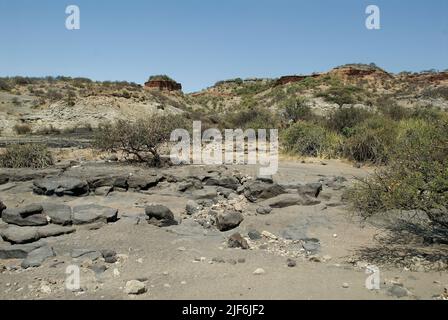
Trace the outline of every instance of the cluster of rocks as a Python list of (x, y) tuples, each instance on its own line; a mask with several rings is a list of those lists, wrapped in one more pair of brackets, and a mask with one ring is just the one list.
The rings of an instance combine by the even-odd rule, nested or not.
[(34, 204), (16, 208), (8, 208), (1, 202), (0, 217), (5, 224), (0, 230), (0, 236), (8, 244), (0, 246), (0, 259), (24, 259), (21, 266), (25, 268), (38, 266), (47, 258), (55, 256), (53, 248), (48, 246), (42, 239), (72, 233), (77, 230), (74, 226), (100, 222), (104, 223), (115, 222), (118, 218), (118, 210), (93, 204), (82, 205), (73, 207), (63, 204), (50, 203)]
[(127, 175), (113, 174), (107, 173), (93, 176), (85, 179), (81, 179), (72, 177), (49, 177), (33, 180), (33, 190), (35, 194), (50, 196), (54, 195), (58, 196), (62, 196), (66, 195), (71, 196), (86, 196), (92, 193), (99, 196), (106, 195), (113, 191), (120, 191), (125, 192), (131, 189), (134, 190), (147, 190), (155, 186), (165, 178), (159, 175), (155, 175), (148, 174), (136, 176), (132, 174)]
[[(271, 213), (274, 208), (282, 208), (296, 205), (309, 206), (321, 203), (317, 198), (322, 190), (322, 183), (303, 184), (299, 183), (279, 184), (274, 182), (271, 176), (261, 176), (254, 178), (247, 176), (242, 176), (238, 171), (232, 175), (218, 175), (210, 177), (202, 177), (192, 178), (179, 184), (178, 190), (185, 193), (192, 199), (188, 201), (185, 211), (187, 215), (192, 216), (195, 220), (206, 228), (216, 227), (219, 231), (227, 231), (238, 227), (244, 219), (244, 215), (255, 214), (267, 215)], [(257, 204), (256, 212), (248, 212), (247, 208), (252, 204)]]

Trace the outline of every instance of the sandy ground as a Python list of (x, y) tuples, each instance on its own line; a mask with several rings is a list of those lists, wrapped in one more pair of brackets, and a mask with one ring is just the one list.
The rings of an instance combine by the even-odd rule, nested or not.
[[(398, 299), (387, 292), (394, 283), (398, 283), (409, 290), (409, 295), (401, 299), (430, 299), (441, 294), (448, 283), (447, 272), (412, 272), (397, 268), (380, 268), (381, 290), (368, 290), (365, 286), (366, 275), (365, 269), (354, 266), (350, 259), (359, 248), (375, 245), (374, 237), (382, 231), (348, 213), (345, 207), (330, 205), (340, 201), (341, 192), (324, 188), (320, 197), (323, 202), (314, 206), (293, 206), (281, 209), (274, 209), (269, 215), (256, 215), (249, 209), (242, 224), (236, 229), (224, 233), (211, 229), (205, 229), (183, 215), (187, 198), (161, 190), (150, 193), (114, 192), (107, 197), (91, 196), (83, 198), (58, 198), (53, 201), (65, 202), (72, 205), (79, 203), (98, 203), (119, 209), (120, 220), (96, 230), (80, 227), (75, 233), (58, 237), (45, 239), (55, 250), (58, 256), (48, 259), (41, 267), (23, 270), (18, 266), (21, 260), (0, 260), (0, 264), (8, 267), (0, 276), (0, 299)], [(260, 249), (246, 250), (228, 248), (226, 242), (228, 236), (238, 230), (244, 237), (252, 228), (281, 236), (285, 229), (292, 230), (299, 236), (319, 239), (321, 244), (319, 256), (327, 256), (327, 261), (313, 262), (302, 256), (295, 258), (297, 266), (288, 268), (285, 256), (278, 252)], [(315, 182), (322, 177), (342, 176), (350, 179), (368, 174), (369, 169), (360, 169), (339, 161), (319, 161), (303, 163), (283, 160), (275, 180), (285, 182)], [(179, 226), (161, 228), (125, 217), (144, 213), (139, 204), (152, 202), (161, 203), (169, 207), (182, 222)], [(3, 186), (1, 196), (6, 205), (12, 206), (42, 201), (42, 197), (32, 193), (32, 182), (14, 183), (9, 189)], [(100, 261), (76, 261), (69, 256), (72, 248), (113, 249), (119, 254), (119, 261), (114, 264), (105, 264)], [(80, 265), (82, 292), (70, 292), (65, 287), (67, 265)], [(148, 290), (144, 294), (133, 296), (122, 292), (126, 282), (135, 279), (145, 282)], [(103, 272), (94, 272), (91, 267), (105, 265), (107, 269)], [(212, 258), (222, 257), (226, 263), (212, 263)], [(252, 175), (256, 168), (238, 168)], [(252, 274), (258, 268), (264, 269), (265, 273), (260, 275)], [(48, 287), (52, 291), (42, 290), (42, 286)], [(258, 241), (270, 243), (266, 239)]]

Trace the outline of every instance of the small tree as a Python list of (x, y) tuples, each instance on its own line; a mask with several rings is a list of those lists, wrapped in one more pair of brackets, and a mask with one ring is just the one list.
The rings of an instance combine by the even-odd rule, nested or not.
[(283, 105), (283, 113), (286, 120), (296, 122), (299, 120), (310, 120), (313, 116), (312, 110), (308, 105), (306, 99), (301, 97), (297, 98), (288, 99)]
[(100, 149), (113, 152), (120, 151), (124, 152), (126, 159), (132, 158), (140, 162), (144, 162), (156, 166), (160, 166), (161, 162), (159, 150), (162, 145), (169, 142), (171, 133), (175, 128), (184, 128), (185, 122), (181, 116), (171, 115), (152, 115), (145, 118), (134, 121), (124, 120), (119, 120), (114, 123), (108, 123), (100, 125), (95, 137), (95, 145)]
[(400, 132), (394, 146), (389, 165), (378, 171), (372, 176), (359, 181), (349, 192), (348, 196), (351, 201), (353, 209), (366, 218), (378, 214), (393, 210), (416, 210), (422, 212), (437, 226), (442, 227), (448, 232), (448, 121), (442, 119), (436, 122), (429, 122), (422, 120), (411, 120), (402, 122), (399, 128)]

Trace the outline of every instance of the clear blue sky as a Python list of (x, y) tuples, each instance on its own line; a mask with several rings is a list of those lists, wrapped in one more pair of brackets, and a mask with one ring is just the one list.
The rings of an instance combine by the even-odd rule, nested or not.
[[(185, 91), (190, 92), (212, 85), (215, 81), (236, 77), (275, 77), (283, 75), (325, 71), (335, 66), (351, 62), (374, 63), (392, 72), (448, 68), (448, 0), (306, 0), (127, 0), (0, 0), (0, 76), (24, 75), (29, 76), (62, 75), (88, 77), (97, 80), (124, 80), (142, 83), (152, 74), (168, 74), (183, 84)], [(373, 31), (365, 29), (365, 9), (370, 3), (380, 6), (382, 29)], [(71, 4), (79, 5), (81, 12), (81, 30), (69, 31), (65, 28), (65, 7)]]

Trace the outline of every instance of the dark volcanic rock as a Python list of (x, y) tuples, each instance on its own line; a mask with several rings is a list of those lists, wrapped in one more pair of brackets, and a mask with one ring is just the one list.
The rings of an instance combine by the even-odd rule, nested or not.
[(204, 189), (201, 181), (197, 179), (188, 179), (188, 180), (180, 182), (178, 185), (177, 190), (181, 192)]
[(283, 208), (296, 205), (310, 206), (315, 205), (320, 203), (320, 201), (309, 197), (296, 194), (284, 194), (277, 196), (262, 202), (263, 206), (268, 206), (272, 208)]
[(89, 194), (89, 186), (87, 182), (76, 178), (68, 177), (59, 177), (55, 178), (46, 178), (42, 179), (34, 180), (33, 185), (33, 191), (37, 194), (50, 196), (55, 194), (59, 196), (67, 195), (70, 196), (83, 196)]
[(46, 225), (48, 222), (46, 217), (43, 213), (42, 215), (43, 209), (41, 205), (34, 204), (26, 206), (19, 208), (9, 208), (5, 210), (2, 214), (2, 218), (5, 223), (21, 226), (39, 226)]
[(77, 225), (88, 224), (98, 222), (113, 222), (117, 221), (118, 217), (118, 210), (116, 209), (94, 204), (87, 204), (85, 205), (81, 205), (73, 208), (73, 224)]
[(30, 252), (27, 256), (25, 260), (23, 260), (22, 265), (21, 263), (22, 268), (39, 267), (48, 258), (56, 256), (56, 255), (52, 247), (47, 246), (43, 246), (41, 247), (36, 249)]
[(54, 225), (49, 225), (41, 227), (22, 227), (11, 225), (1, 231), (1, 235), (4, 240), (9, 242), (13, 244), (23, 244), (27, 243), (34, 242), (42, 238), (57, 236), (74, 232), (76, 230), (73, 228)]
[(1, 231), (1, 235), (4, 240), (9, 242), (13, 244), (21, 244), (28, 243), (36, 241), (40, 239), (40, 237), (35, 227), (22, 227), (11, 225), (9, 227)]
[(128, 176), (122, 176), (117, 178), (116, 178), (113, 184), (114, 190), (118, 189), (116, 188), (121, 189), (126, 191), (129, 189), (128, 180)]
[(163, 179), (161, 176), (157, 175), (153, 175), (141, 176), (134, 175), (130, 177), (129, 177), (127, 182), (128, 182), (129, 189), (130, 188), (140, 190), (147, 190), (154, 187), (158, 185), (159, 182)]
[(242, 237), (240, 233), (234, 233), (234, 234), (230, 236), (228, 240), (228, 244), (229, 248), (236, 248), (249, 249), (249, 246), (246, 240)]
[(255, 202), (260, 199), (268, 199), (284, 193), (285, 193), (285, 189), (281, 186), (277, 184), (273, 184), (267, 183), (260, 181), (252, 181), (245, 184), (244, 189), (244, 194), (247, 199), (252, 202)]
[(2, 216), (2, 212), (7, 208), (1, 200), (0, 202), (0, 219)]
[(102, 187), (107, 187), (113, 186), (116, 180), (122, 176), (123, 175), (115, 174), (102, 174), (98, 175), (94, 175), (90, 177), (86, 178), (90, 189), (96, 189)]
[(51, 223), (57, 224), (59, 225), (63, 225), (63, 226), (72, 224), (72, 210), (70, 206), (64, 204), (50, 203), (43, 203), (42, 205), (44, 214), (51, 218)]
[(2, 168), (2, 173), (0, 173), (0, 180), (1, 184), (8, 182), (21, 182), (28, 181), (53, 175), (58, 175), (61, 171), (61, 169), (51, 168), (44, 169), (24, 168), (15, 169), (13, 168)]
[(228, 210), (224, 212), (217, 215), (216, 222), (217, 228), (221, 231), (225, 231), (233, 229), (239, 226), (242, 221), (243, 221), (243, 217), (241, 213), (237, 211), (232, 211)]
[(210, 178), (206, 181), (205, 185), (210, 186), (217, 186), (235, 190), (240, 186), (240, 183), (238, 179), (232, 176), (222, 176), (218, 177), (214, 177)]
[(200, 190), (196, 190), (192, 192), (192, 196), (195, 200), (208, 199), (213, 199), (217, 197), (217, 192), (215, 188), (211, 187), (207, 187), (205, 188)]
[(165, 206), (158, 204), (152, 204), (154, 205), (149, 205), (145, 207), (145, 213), (147, 217), (148, 221), (148, 223), (156, 225), (161, 227), (163, 226), (167, 226), (172, 225), (177, 223), (174, 218), (174, 215), (170, 209)]
[(47, 245), (43, 242), (41, 241), (37, 241), (32, 243), (26, 244), (4, 245), (0, 245), (0, 259), (25, 259), (29, 252), (30, 252), (36, 249), (45, 245)]

